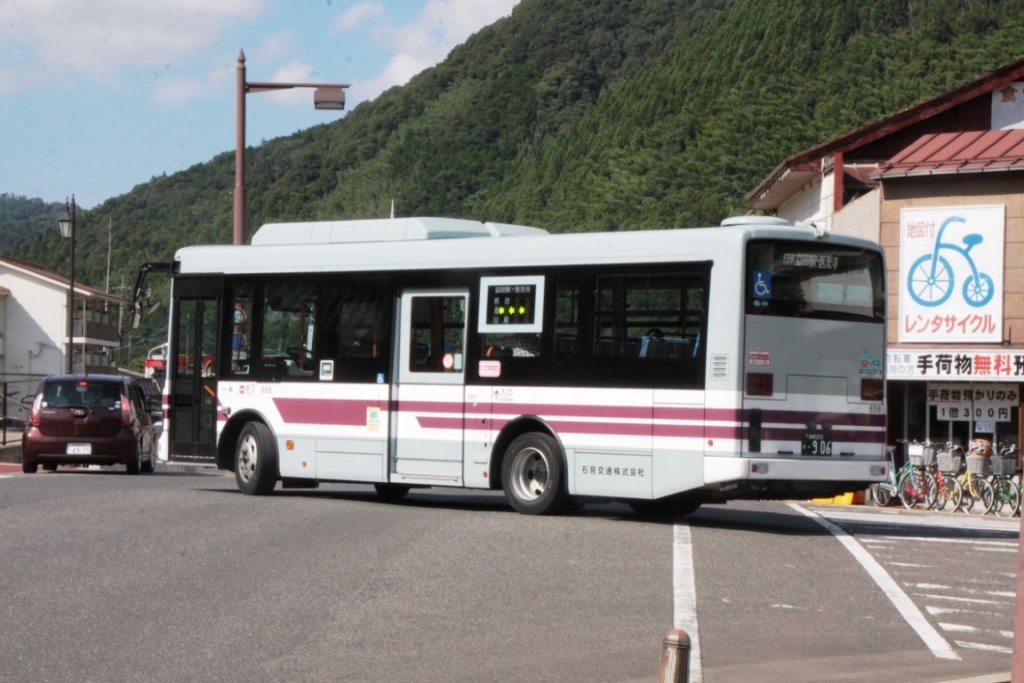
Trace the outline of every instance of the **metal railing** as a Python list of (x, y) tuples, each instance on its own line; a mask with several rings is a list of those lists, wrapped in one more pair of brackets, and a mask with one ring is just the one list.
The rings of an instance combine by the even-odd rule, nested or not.
[(13, 443), (20, 443), (24, 426), (28, 420), (37, 386), (45, 374), (0, 373), (0, 445), (7, 445)]

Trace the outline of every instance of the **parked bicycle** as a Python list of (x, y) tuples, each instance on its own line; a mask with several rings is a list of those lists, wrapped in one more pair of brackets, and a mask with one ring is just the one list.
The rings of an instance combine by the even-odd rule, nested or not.
[(936, 464), (938, 450), (936, 445), (927, 441), (923, 443), (913, 443), (908, 446), (908, 461), (903, 467), (897, 479), (897, 486), (901, 503), (905, 509), (929, 509), (934, 506), (937, 496), (937, 485), (934, 477), (929, 470)]
[(898, 492), (897, 479), (898, 473), (894, 463), (894, 456), (895, 446), (889, 446), (886, 448), (889, 461), (888, 474), (888, 481), (874, 483), (869, 486), (868, 495), (869, 500), (875, 505), (885, 507), (889, 505), (894, 497), (898, 496)]
[(894, 498), (899, 499), (901, 505), (907, 509), (927, 509), (935, 504), (938, 488), (935, 478), (928, 469), (927, 463), (934, 464), (937, 450), (935, 445), (927, 441), (923, 443), (912, 441), (907, 443), (908, 458), (902, 467), (896, 469), (894, 461), (895, 447), (888, 447), (889, 467), (889, 481), (873, 483), (869, 488), (869, 499), (873, 504), (884, 507), (889, 505)]
[(958, 479), (964, 463), (964, 451), (962, 446), (948, 442), (944, 451), (940, 451), (937, 455), (937, 464), (932, 473), (936, 481), (937, 493), (932, 509), (957, 511), (961, 508), (963, 489), (959, 484)]
[(993, 490), (993, 501), (991, 512), (998, 515), (1008, 517), (1019, 514), (1021, 505), (1021, 491), (1018, 484), (1013, 478), (1016, 473), (1018, 461), (1018, 451), (1015, 444), (1008, 444), (1000, 446), (998, 454), (991, 455), (991, 466), (992, 474), (989, 481)]
[(994, 504), (994, 491), (987, 478), (991, 475), (991, 444), (987, 440), (977, 439), (971, 442), (971, 447), (967, 457), (967, 466), (958, 480), (963, 492), (959, 510), (970, 514), (983, 515), (991, 511)]

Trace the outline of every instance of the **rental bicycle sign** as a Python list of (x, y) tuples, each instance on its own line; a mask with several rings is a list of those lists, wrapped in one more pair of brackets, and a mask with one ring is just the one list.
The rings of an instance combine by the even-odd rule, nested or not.
[(906, 208), (901, 211), (900, 235), (899, 342), (1002, 342), (1003, 305), (1004, 207), (999, 205), (932, 208)]

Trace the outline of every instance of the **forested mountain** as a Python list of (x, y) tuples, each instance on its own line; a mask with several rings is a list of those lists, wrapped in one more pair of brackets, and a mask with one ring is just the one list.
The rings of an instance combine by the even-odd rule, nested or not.
[[(260, 145), (247, 153), (249, 222), (386, 216), (393, 198), (398, 215), (435, 215), (532, 224), (554, 231), (683, 227), (712, 223), (744, 209), (743, 196), (784, 157), (996, 68), (1024, 54), (1024, 0), (522, 0), (512, 15), (478, 32), (437, 66), (349, 112), (343, 119)], [(140, 261), (167, 259), (185, 243), (231, 241), (233, 153), (227, 152), (185, 171), (156, 178), (79, 216), (80, 234), (105, 232), (110, 218), (114, 229), (114, 282), (122, 275), (130, 282)], [(54, 248), (56, 229), (15, 251), (21, 256), (63, 273), (67, 249)], [(100, 283), (106, 268), (106, 239), (80, 241), (81, 272), (87, 283)], [(9, 225), (0, 203), (0, 227)]]
[(53, 231), (54, 235), (59, 236), (56, 220), (63, 212), (66, 205), (54, 202), (45, 202), (39, 198), (31, 199), (6, 193), (0, 193), (0, 254), (11, 254), (24, 247), (34, 239), (46, 234), (47, 231)]

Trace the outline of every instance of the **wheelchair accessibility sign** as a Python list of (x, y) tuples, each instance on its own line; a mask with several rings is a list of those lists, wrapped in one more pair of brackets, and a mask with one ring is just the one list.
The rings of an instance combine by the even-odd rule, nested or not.
[(900, 235), (900, 284), (899, 341), (906, 342), (1000, 342), (1002, 338), (1004, 224), (1005, 208), (1001, 206), (987, 206), (932, 208), (909, 208), (901, 210)]

